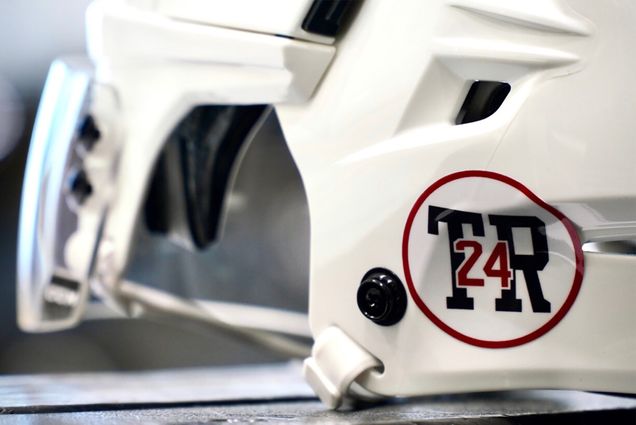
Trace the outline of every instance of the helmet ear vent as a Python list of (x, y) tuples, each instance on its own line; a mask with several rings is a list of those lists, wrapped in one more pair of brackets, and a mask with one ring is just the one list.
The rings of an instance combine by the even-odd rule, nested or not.
[(498, 110), (511, 90), (510, 84), (504, 82), (488, 81), (474, 81), (471, 86), (468, 92), (460, 110), (455, 119), (455, 124), (460, 125), (482, 120), (489, 117)]

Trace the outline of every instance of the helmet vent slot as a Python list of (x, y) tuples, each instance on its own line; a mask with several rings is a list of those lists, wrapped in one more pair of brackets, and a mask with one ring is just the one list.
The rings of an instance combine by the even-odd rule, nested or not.
[(591, 252), (632, 256), (636, 255), (636, 240), (616, 240), (612, 241), (592, 242), (584, 243), (582, 248), (584, 252)]
[(465, 124), (482, 120), (494, 114), (500, 108), (511, 89), (510, 85), (504, 82), (488, 81), (474, 81), (471, 86), (468, 92), (460, 110), (456, 117), (455, 122), (456, 125)]

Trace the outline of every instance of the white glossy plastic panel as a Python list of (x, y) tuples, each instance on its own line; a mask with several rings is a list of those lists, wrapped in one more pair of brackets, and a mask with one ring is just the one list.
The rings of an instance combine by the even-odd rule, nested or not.
[(170, 0), (128, 0), (130, 4), (150, 10), (177, 19), (204, 24), (276, 35), (281, 35), (305, 40), (329, 44), (333, 43), (333, 38), (307, 32), (300, 27), (314, 0)]
[[(636, 88), (630, 76), (636, 61), (624, 53), (619, 40), (631, 39), (636, 12), (629, 1), (608, 4), (591, 1), (411, 1), (391, 2), (367, 0), (338, 47), (338, 54), (315, 96), (305, 105), (283, 105), (276, 107), (286, 137), (305, 183), (311, 215), (311, 268), (310, 311), (312, 331), (317, 338), (334, 325), (383, 363), (383, 372), (371, 371), (357, 381), (372, 391), (389, 395), (410, 395), (515, 388), (573, 388), (603, 391), (636, 392), (636, 316), (632, 305), (636, 295), (636, 257), (597, 253), (584, 253), (584, 272), (576, 298), (558, 323), (539, 336), (508, 347), (482, 347), (451, 336), (421, 310), (411, 295), (404, 318), (396, 326), (379, 326), (363, 316), (356, 304), (356, 291), (365, 273), (375, 267), (388, 268), (407, 284), (404, 249), (409, 216), (421, 195), (441, 178), (468, 170), (493, 172), (522, 184), (543, 203), (570, 221), (576, 238), (556, 235), (549, 251), (564, 267), (564, 287), (572, 283), (574, 257), (585, 241), (632, 239), (636, 237), (636, 178), (633, 110)], [(447, 319), (463, 332), (494, 341), (520, 337), (550, 320), (539, 311), (512, 319), (499, 329), (485, 329), (477, 322), (487, 319), (512, 313), (494, 311), (495, 297), (488, 296), (478, 311)], [(440, 291), (451, 290), (448, 239), (414, 257), (418, 290), (430, 286), (438, 298), (438, 315), (447, 314)], [(470, 124), (454, 125), (471, 83), (482, 80), (510, 83), (511, 91), (493, 115)], [(457, 209), (475, 207), (482, 214), (516, 214), (505, 205), (516, 198), (500, 193), (484, 205), (479, 184), (454, 200)], [(422, 228), (416, 238), (407, 241), (425, 249)], [(550, 295), (557, 305), (567, 298), (567, 291)], [(533, 247), (527, 235), (516, 243)], [(484, 270), (487, 254), (475, 268)], [(464, 259), (472, 254), (466, 245)], [(524, 291), (525, 305), (531, 301)]]
[[(58, 61), (52, 63), (38, 110), (26, 167), (20, 212), (17, 277), (18, 281), (17, 302), (18, 321), (21, 328), (30, 331), (48, 331), (72, 326), (79, 321), (88, 290), (69, 270), (64, 260), (65, 243), (77, 227), (77, 218), (68, 205), (66, 198), (70, 167), (76, 154), (73, 148), (77, 138), (77, 125), (86, 110), (90, 91), (91, 69), (87, 61), (76, 60)], [(56, 284), (56, 279), (63, 279), (62, 284)], [(90, 243), (83, 249), (91, 251)], [(93, 228), (93, 241), (96, 236)]]

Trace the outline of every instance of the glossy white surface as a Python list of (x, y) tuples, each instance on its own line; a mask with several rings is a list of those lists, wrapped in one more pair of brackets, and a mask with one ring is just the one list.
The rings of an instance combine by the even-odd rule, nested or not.
[[(63, 252), (65, 243), (75, 224), (65, 201), (65, 191), (68, 167), (73, 155), (72, 144), (76, 137), (76, 124), (85, 110), (90, 83), (90, 74), (85, 63), (56, 61), (51, 67), (40, 105), (29, 151), (21, 202), (19, 233), (17, 275), (17, 303), (18, 323), (23, 329), (31, 331), (49, 331), (71, 326), (77, 323), (82, 313), (83, 303), (78, 300), (64, 314), (48, 315), (44, 307), (47, 289), (54, 274), (60, 274), (58, 270), (64, 268)], [(85, 286), (79, 291), (79, 297), (85, 300), (89, 289)], [(86, 237), (95, 239), (95, 228)], [(83, 249), (90, 252), (90, 241)]]
[(139, 7), (177, 19), (209, 25), (224, 27), (276, 35), (282, 35), (310, 41), (314, 41), (329, 44), (333, 42), (332, 38), (306, 32), (300, 27), (314, 0), (233, 0), (229, 2), (224, 0), (128, 0), (129, 4)]
[[(116, 93), (117, 102), (95, 101), (97, 117), (110, 128), (103, 153), (86, 159), (95, 165), (108, 158), (96, 196), (109, 206), (92, 279), (94, 292), (120, 305), (116, 290), (128, 263), (139, 212), (155, 160), (174, 125), (195, 105), (273, 103), (306, 187), (311, 220), (310, 323), (318, 344), (310, 363), (310, 379), (332, 406), (336, 406), (359, 371), (382, 363), (382, 371), (367, 371), (355, 383), (384, 395), (410, 395), (520, 388), (572, 388), (597, 391), (636, 392), (636, 317), (634, 313), (636, 256), (586, 252), (580, 291), (560, 320), (542, 334), (512, 346), (494, 348), (470, 344), (446, 333), (409, 300), (405, 317), (396, 325), (382, 328), (363, 317), (356, 306), (356, 292), (363, 274), (375, 267), (389, 268), (406, 283), (403, 246), (409, 215), (421, 194), (441, 177), (467, 170), (488, 170), (515, 180), (541, 201), (520, 209), (550, 224), (563, 214), (574, 225), (547, 229), (552, 264), (546, 266), (547, 295), (556, 305), (566, 305), (582, 242), (636, 239), (636, 144), (632, 142), (636, 89), (630, 79), (636, 60), (625, 53), (624, 40), (632, 40), (636, 9), (628, 0), (609, 4), (592, 0), (501, 1), (497, 0), (365, 1), (347, 33), (332, 46), (189, 22), (152, 11), (153, 2), (98, 1), (89, 9), (89, 51), (96, 64), (97, 85)], [(481, 339), (520, 338), (547, 322), (535, 312), (519, 315), (492, 331), (502, 315), (485, 312), (485, 301), (474, 315), (467, 312), (447, 318), (454, 326)], [(491, 80), (509, 83), (512, 89), (498, 111), (481, 121), (455, 126), (455, 119), (473, 81)], [(478, 196), (480, 184), (452, 190), (452, 206), (494, 215), (519, 211), (517, 193), (501, 187), (486, 191), (490, 201)], [(419, 234), (408, 241), (419, 292), (431, 280), (442, 279), (449, 245), (429, 243)], [(86, 232), (80, 231), (67, 247), (70, 257), (85, 258), (75, 268), (85, 267)], [(436, 315), (447, 315), (436, 286), (426, 296), (438, 297)], [(360, 365), (344, 362), (353, 351), (362, 353)], [(513, 243), (535, 248), (523, 231)], [(82, 208), (79, 215), (93, 221), (95, 211)]]
[(137, 218), (155, 161), (168, 135), (185, 114), (197, 104), (263, 104), (283, 102), (303, 102), (310, 96), (331, 60), (334, 51), (333, 47), (267, 35), (176, 21), (154, 13), (130, 7), (123, 2), (96, 1), (87, 12), (89, 53), (96, 64), (96, 81), (113, 87), (121, 101), (119, 107), (124, 113), (119, 123), (122, 137), (109, 140), (112, 146), (121, 146), (111, 200), (97, 259), (97, 273), (102, 284), (116, 286), (128, 263)]
[[(369, 389), (389, 396), (511, 388), (572, 388), (636, 392), (636, 338), (633, 331), (636, 321), (634, 313), (636, 257), (593, 253), (585, 253), (585, 273), (579, 295), (563, 320), (545, 335), (520, 346), (502, 349), (478, 348), (449, 336), (424, 316), (410, 298), (404, 319), (392, 327), (380, 327), (363, 317), (356, 305), (356, 290), (364, 274), (373, 267), (387, 267), (405, 281), (402, 252), (402, 238), (408, 215), (418, 196), (438, 178), (463, 170), (488, 170), (506, 175), (525, 185), (540, 198), (566, 215), (574, 224), (581, 241), (635, 238), (636, 228), (635, 153), (632, 120), (636, 87), (630, 84), (634, 60), (624, 50), (622, 40), (630, 39), (636, 10), (630, 2), (558, 1), (403, 1), (399, 3), (369, 0), (364, 4), (346, 36), (337, 44), (338, 54), (319, 89), (308, 104), (277, 107), (286, 138), (303, 176), (311, 214), (311, 269), (310, 310), (312, 330), (317, 336), (334, 324), (383, 363), (384, 373), (371, 372), (358, 381)], [(511, 92), (494, 116), (470, 124), (453, 125), (471, 83), (478, 79), (511, 83)]]

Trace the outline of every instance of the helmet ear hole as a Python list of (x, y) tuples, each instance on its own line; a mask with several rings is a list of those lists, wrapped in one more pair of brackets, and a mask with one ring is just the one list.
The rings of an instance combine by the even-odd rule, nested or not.
[(474, 81), (471, 86), (468, 92), (460, 110), (455, 120), (456, 125), (465, 124), (482, 120), (492, 115), (500, 108), (511, 89), (510, 84), (504, 82), (488, 81)]

